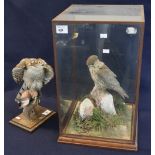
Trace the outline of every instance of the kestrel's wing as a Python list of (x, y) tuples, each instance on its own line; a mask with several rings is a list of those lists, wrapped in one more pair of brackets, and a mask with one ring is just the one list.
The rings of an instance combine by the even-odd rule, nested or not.
[[(109, 66), (107, 66), (101, 61), (99, 61), (96, 65), (95, 63), (95, 68), (97, 68), (101, 70), (106, 71), (112, 76), (117, 77), (117, 75), (111, 71), (108, 67)], [(99, 71), (99, 73), (101, 72), (103, 71)]]
[(49, 65), (46, 64), (44, 67), (45, 74), (44, 83), (45, 84), (46, 84), (54, 77), (54, 73), (53, 68)]
[(104, 83), (104, 85), (106, 88), (107, 89), (112, 90), (116, 92), (123, 98), (127, 97), (128, 99), (128, 96), (121, 86), (120, 85), (120, 84), (116, 78), (116, 74), (114, 74), (107, 66), (103, 68), (102, 68), (97, 72), (98, 80), (102, 82), (100, 83)]
[(106, 65), (102, 66), (105, 68), (101, 68), (99, 69), (104, 69), (104, 71), (110, 73), (108, 74), (116, 78), (117, 76), (115, 73), (110, 70), (111, 69), (106, 66)]
[(24, 68), (15, 67), (14, 69), (13, 67), (12, 74), (13, 78), (15, 82), (19, 83), (23, 81), (24, 69)]

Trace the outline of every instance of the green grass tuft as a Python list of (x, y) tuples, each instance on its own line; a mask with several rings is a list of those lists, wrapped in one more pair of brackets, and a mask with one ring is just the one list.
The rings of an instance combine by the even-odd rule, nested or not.
[[(126, 124), (127, 120), (127, 106), (126, 106), (121, 98), (117, 98), (119, 97), (117, 96), (114, 97), (115, 106), (117, 114), (118, 115), (111, 115), (104, 112), (98, 107), (95, 107), (93, 111), (93, 116), (90, 118), (83, 120), (79, 117), (78, 110), (78, 108), (74, 114), (73, 119), (75, 130), (82, 132), (89, 132), (90, 130), (94, 130), (101, 131), (110, 128), (116, 127), (117, 125), (121, 125)], [(117, 103), (116, 101), (117, 99)]]

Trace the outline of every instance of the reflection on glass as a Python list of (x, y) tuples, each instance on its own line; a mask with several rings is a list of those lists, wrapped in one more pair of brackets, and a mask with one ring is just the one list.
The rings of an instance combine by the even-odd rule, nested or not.
[[(139, 29), (138, 25), (116, 24), (68, 24), (68, 34), (56, 34), (56, 43), (58, 62), (58, 79), (61, 96), (59, 96), (60, 104), (60, 118), (64, 134), (71, 134), (109, 138), (123, 139), (130, 140), (132, 133), (131, 129), (132, 121), (132, 116), (135, 100), (136, 69), (137, 62), (138, 40)], [(126, 33), (128, 27), (136, 29), (136, 33)]]

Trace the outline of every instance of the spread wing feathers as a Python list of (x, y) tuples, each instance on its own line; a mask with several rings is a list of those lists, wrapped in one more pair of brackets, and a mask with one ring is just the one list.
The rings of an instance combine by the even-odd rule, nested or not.
[(13, 78), (16, 83), (19, 83), (23, 81), (24, 69), (25, 68), (21, 68), (15, 67), (14, 69), (13, 67), (12, 74)]
[(45, 84), (46, 84), (54, 77), (54, 73), (53, 68), (49, 65), (46, 64), (44, 67), (45, 74), (44, 83)]
[(124, 89), (120, 86), (120, 84), (116, 78), (116, 74), (115, 74), (106, 66), (103, 70), (103, 68), (98, 71), (97, 74), (99, 79), (97, 80), (101, 81), (101, 84), (104, 83), (104, 85), (106, 88), (107, 89), (112, 90), (118, 93), (123, 99), (128, 98), (128, 96)]

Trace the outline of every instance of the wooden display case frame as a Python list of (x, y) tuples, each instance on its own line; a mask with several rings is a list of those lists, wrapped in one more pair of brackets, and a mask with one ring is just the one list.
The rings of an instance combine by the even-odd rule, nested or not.
[[(140, 81), (141, 71), (142, 55), (143, 43), (144, 29), (144, 25), (145, 21), (95, 21), (82, 21), (62, 20), (58, 20), (55, 17), (52, 21), (52, 26), (53, 36), (55, 33), (55, 25), (68, 24), (83, 24), (81, 23), (90, 24), (138, 24), (140, 27), (140, 31), (139, 35), (140, 40), (138, 52), (138, 61), (136, 71), (136, 96), (135, 103), (133, 107), (132, 119), (131, 136), (131, 140), (114, 139), (108, 138), (91, 137), (80, 135), (68, 134), (64, 134), (63, 131), (64, 130), (74, 111), (75, 107), (75, 103), (74, 106), (71, 106), (66, 115), (65, 122), (64, 120), (63, 126), (60, 122), (60, 102), (59, 97), (61, 93), (59, 88), (59, 81), (58, 64), (57, 59), (58, 59), (56, 46), (56, 41), (54, 35), (53, 38), (54, 55), (55, 67), (56, 75), (57, 101), (57, 105), (59, 117), (59, 133), (58, 142), (64, 143), (75, 144), (90, 146), (106, 148), (120, 149), (127, 150), (137, 151), (138, 149), (138, 141), (137, 143), (138, 135), (138, 109), (139, 93)], [(142, 8), (142, 14), (143, 12), (143, 6)]]

